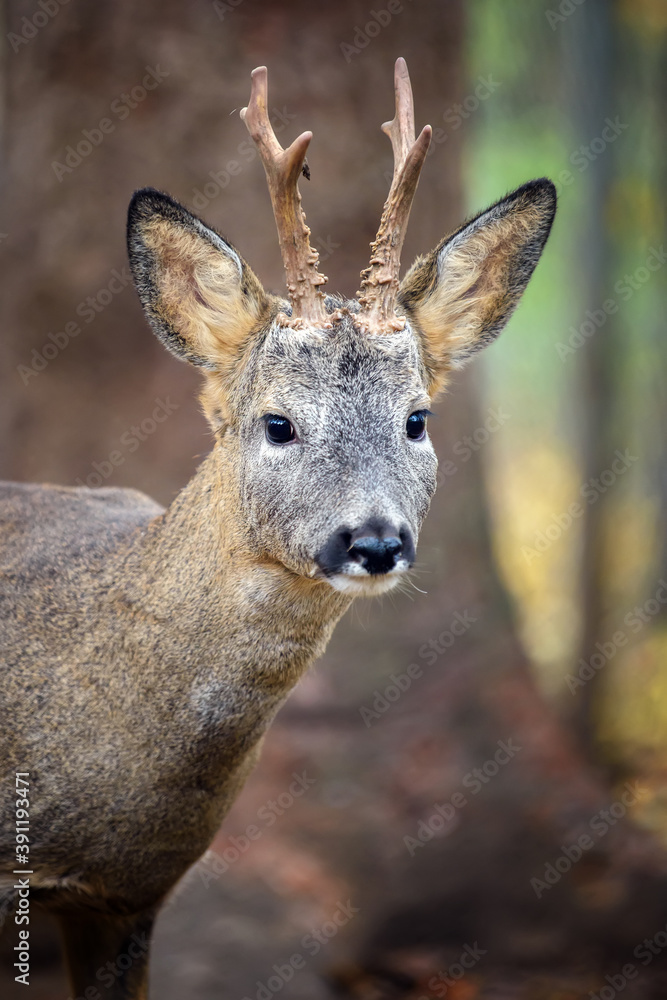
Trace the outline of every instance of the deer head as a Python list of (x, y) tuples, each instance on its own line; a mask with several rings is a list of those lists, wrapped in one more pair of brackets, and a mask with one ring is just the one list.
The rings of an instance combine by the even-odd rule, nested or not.
[(415, 140), (411, 87), (405, 62), (399, 58), (395, 71), (396, 114), (383, 128), (391, 138), (395, 161), (393, 180), (356, 300), (323, 295), (317, 253), (311, 247), (297, 186), (312, 133), (304, 132), (285, 151), (278, 142), (268, 120), (266, 68), (253, 71), (250, 104), (241, 114), (265, 167), (286, 274), (288, 301), (268, 294), (232, 244), (166, 195), (150, 189), (136, 192), (129, 209), (128, 241), (131, 266), (142, 303), (155, 333), (175, 355), (205, 369), (204, 407), (217, 436), (220, 455), (229, 456), (224, 475), (233, 476), (245, 540), (255, 554), (306, 578), (351, 594), (374, 594), (392, 587), (413, 564), (418, 533), (435, 488), (437, 461), (426, 428), (429, 407), (453, 370), (499, 334), (525, 288), (546, 242), (557, 204), (554, 185), (546, 179), (533, 181), (513, 192), (451, 234), (399, 279), (400, 254), (411, 205), (431, 137), (428, 125)]

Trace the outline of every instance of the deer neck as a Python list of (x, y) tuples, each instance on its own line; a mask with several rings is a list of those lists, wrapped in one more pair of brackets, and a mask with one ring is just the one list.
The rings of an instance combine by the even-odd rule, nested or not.
[(227, 699), (252, 697), (260, 713), (272, 714), (311, 662), (322, 653), (337, 621), (348, 607), (351, 599), (336, 592), (324, 582), (304, 578), (253, 549), (250, 527), (245, 518), (238, 485), (236, 442), (218, 443), (192, 479), (164, 514), (152, 521), (132, 556), (139, 561), (135, 574), (125, 574), (141, 581), (140, 612), (159, 625), (160, 646), (178, 661), (178, 683), (187, 687), (194, 698), (209, 691), (214, 701), (217, 687), (224, 688)]

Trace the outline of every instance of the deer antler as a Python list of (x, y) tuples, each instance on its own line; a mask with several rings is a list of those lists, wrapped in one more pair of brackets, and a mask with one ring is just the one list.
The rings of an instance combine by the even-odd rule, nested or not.
[(431, 127), (426, 125), (415, 142), (414, 110), (411, 85), (405, 59), (397, 58), (394, 77), (396, 110), (394, 119), (382, 125), (382, 129), (391, 139), (394, 156), (394, 174), (375, 241), (371, 245), (371, 257), (369, 265), (361, 274), (362, 281), (358, 296), (361, 304), (360, 321), (364, 329), (390, 331), (404, 328), (404, 321), (395, 314), (395, 307), (399, 284), (400, 256), (412, 202), (431, 139)]
[(298, 179), (304, 167), (305, 155), (312, 137), (311, 131), (304, 132), (285, 151), (277, 140), (269, 119), (267, 108), (267, 67), (258, 67), (251, 73), (252, 85), (249, 105), (240, 113), (257, 148), (265, 170), (276, 223), (290, 301), (292, 305), (292, 319), (321, 327), (331, 325), (331, 320), (325, 311), (324, 296), (318, 287), (328, 280), (318, 270), (318, 252), (311, 247), (309, 241), (310, 231), (307, 227), (298, 189)]

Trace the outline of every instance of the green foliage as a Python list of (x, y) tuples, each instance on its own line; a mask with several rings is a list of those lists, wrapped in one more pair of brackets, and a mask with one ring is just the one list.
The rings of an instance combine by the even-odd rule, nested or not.
[[(524, 637), (547, 689), (567, 699), (563, 678), (576, 653), (582, 627), (578, 595), (583, 524), (576, 522), (532, 564), (520, 553), (551, 520), (579, 498), (584, 477), (580, 456), (592, 402), (584, 393), (583, 366), (593, 337), (614, 373), (609, 438), (621, 447), (635, 448), (640, 459), (605, 497), (604, 530), (608, 540), (606, 614), (610, 625), (634, 601), (650, 590), (660, 571), (660, 499), (656, 486), (666, 453), (658, 415), (665, 417), (664, 289), (667, 266), (646, 271), (646, 262), (664, 241), (664, 178), (660, 168), (665, 126), (658, 86), (667, 22), (650, 3), (614, 7), (612, 31), (594, 33), (598, 54), (586, 34), (600, 9), (594, 0), (578, 5), (550, 0), (474, 0), (467, 5), (469, 94), (480, 76), (492, 76), (499, 86), (464, 122), (464, 172), (469, 210), (475, 211), (531, 177), (550, 176), (559, 188), (559, 210), (552, 235), (538, 270), (506, 332), (485, 354), (485, 381), (491, 402), (503, 404), (514, 416), (486, 449), (497, 554), (518, 607)], [(596, 101), (607, 113), (582, 134), (596, 81), (595, 67), (577, 62), (584, 50), (590, 59), (612, 60), (611, 86)], [(604, 264), (593, 302), (590, 247), (596, 247)], [(601, 189), (606, 193), (598, 218), (589, 207)]]

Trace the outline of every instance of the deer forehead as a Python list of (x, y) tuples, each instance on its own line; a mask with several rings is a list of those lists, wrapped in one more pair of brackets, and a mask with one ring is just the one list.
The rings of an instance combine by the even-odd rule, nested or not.
[(418, 343), (408, 324), (403, 330), (391, 333), (366, 333), (355, 326), (353, 314), (337, 321), (329, 331), (306, 328), (295, 329), (274, 323), (256, 349), (246, 372), (246, 381), (253, 399), (254, 409), (269, 412), (291, 406), (346, 406), (351, 404), (396, 411), (402, 420), (404, 408), (412, 403), (427, 405), (424, 373)]

